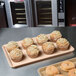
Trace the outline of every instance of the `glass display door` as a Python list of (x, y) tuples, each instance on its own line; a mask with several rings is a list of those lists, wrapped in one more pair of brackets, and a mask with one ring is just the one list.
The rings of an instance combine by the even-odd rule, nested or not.
[(5, 0), (5, 5), (7, 17), (8, 22), (8, 26), (11, 28), (15, 28), (26, 27), (28, 26), (27, 23), (26, 11), (26, 7), (24, 1), (25, 0)]
[(57, 26), (57, 0), (34, 0), (35, 6), (35, 14), (36, 22), (36, 26)]

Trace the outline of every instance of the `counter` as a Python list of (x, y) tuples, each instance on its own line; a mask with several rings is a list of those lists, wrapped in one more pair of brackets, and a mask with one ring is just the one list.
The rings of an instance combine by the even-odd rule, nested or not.
[(41, 33), (45, 33), (46, 34), (50, 33), (54, 30), (60, 30), (63, 35), (63, 37), (67, 38), (70, 42), (72, 46), (76, 48), (76, 28), (75, 27), (71, 28), (70, 27), (62, 28), (57, 28), (49, 27), (51, 28), (47, 27), (45, 28), (41, 27), (39, 28), (26, 28), (14, 29), (16, 28), (10, 29), (12, 28), (6, 29), (8, 28), (4, 29), (0, 29), (0, 75), (3, 76), (39, 76), (37, 72), (38, 68), (49, 65), (54, 63), (68, 59), (75, 57), (76, 57), (76, 52), (61, 56), (55, 58), (49, 59), (39, 62), (35, 63), (25, 66), (24, 66), (17, 68), (14, 69), (9, 66), (3, 51), (1, 47), (4, 43), (5, 44), (10, 41), (15, 40), (13, 41), (18, 41), (24, 39), (26, 37), (33, 37), (39, 35)]

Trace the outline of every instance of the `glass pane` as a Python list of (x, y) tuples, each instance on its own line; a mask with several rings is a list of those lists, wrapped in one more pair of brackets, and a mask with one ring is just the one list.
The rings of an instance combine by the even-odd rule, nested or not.
[(51, 24), (52, 24), (52, 14), (51, 1), (38, 1), (36, 2), (37, 6), (37, 12), (38, 24), (41, 25), (48, 24), (46, 25)]
[(23, 0), (13, 0), (17, 2), (10, 2), (11, 10), (13, 22), (14, 26), (16, 24), (26, 24), (26, 13), (25, 9), (24, 2)]
[(66, 0), (66, 17), (67, 17), (66, 21), (67, 25), (71, 25), (75, 24), (76, 26), (76, 8), (75, 10), (76, 6), (76, 0)]

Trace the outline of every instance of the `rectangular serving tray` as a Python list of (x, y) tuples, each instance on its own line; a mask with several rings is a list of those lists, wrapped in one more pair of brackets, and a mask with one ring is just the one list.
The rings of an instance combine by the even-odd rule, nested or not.
[[(56, 52), (50, 55), (46, 55), (45, 52), (44, 54), (42, 50), (40, 50), (42, 53), (39, 57), (35, 58), (31, 58), (27, 55), (26, 51), (21, 45), (21, 41), (19, 41), (18, 44), (22, 47), (22, 51), (24, 55), (24, 57), (22, 61), (18, 62), (14, 62), (10, 57), (8, 52), (7, 51), (6, 46), (5, 48), (6, 44), (2, 46), (2, 48), (5, 54), (7, 60), (10, 66), (11, 67), (15, 68), (18, 67), (29, 64), (40, 61), (54, 57), (66, 54), (70, 53), (74, 51), (74, 49), (71, 45), (70, 48), (68, 50), (64, 51), (59, 50)], [(42, 46), (37, 46), (40, 47)]]

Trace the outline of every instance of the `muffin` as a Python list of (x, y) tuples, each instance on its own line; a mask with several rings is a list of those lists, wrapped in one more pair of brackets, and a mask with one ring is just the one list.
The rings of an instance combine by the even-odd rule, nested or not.
[(68, 72), (68, 76), (76, 76), (76, 69), (72, 69)]
[(18, 42), (12, 41), (10, 41), (10, 43), (9, 41), (7, 45), (6, 43), (6, 48), (9, 53), (14, 49), (19, 47), (17, 43)]
[(57, 74), (59, 74), (59, 70), (54, 66), (48, 66), (47, 68), (46, 66), (46, 70), (45, 73), (46, 71), (46, 76), (53, 76)]
[(48, 41), (48, 37), (44, 34), (41, 34), (37, 36), (36, 39), (38, 44), (42, 44)]
[(44, 53), (47, 54), (52, 54), (54, 52), (55, 48), (54, 44), (51, 42), (47, 42), (43, 44), (42, 47)]
[(53, 75), (56, 76), (65, 76), (61, 74), (56, 74), (58, 75)]
[(15, 49), (10, 52), (10, 56), (13, 61), (18, 62), (22, 60), (23, 54), (21, 50), (17, 48)]
[(59, 38), (61, 39), (58, 39), (56, 43), (58, 48), (58, 49), (63, 50), (67, 50), (69, 48), (70, 44), (68, 40), (64, 38)]
[(34, 58), (38, 57), (39, 55), (39, 50), (37, 46), (36, 45), (32, 45), (28, 47), (26, 51), (29, 57)]
[(68, 71), (74, 68), (75, 68), (75, 64), (73, 62), (69, 61), (64, 61), (63, 63), (62, 61), (60, 68), (62, 69), (60, 70), (67, 71)]
[(50, 34), (50, 37), (51, 41), (55, 42), (60, 38), (62, 37), (62, 33), (61, 35), (60, 31), (56, 31), (58, 30), (54, 31)]
[(23, 47), (26, 48), (34, 43), (32, 38), (25, 38), (22, 43)]

